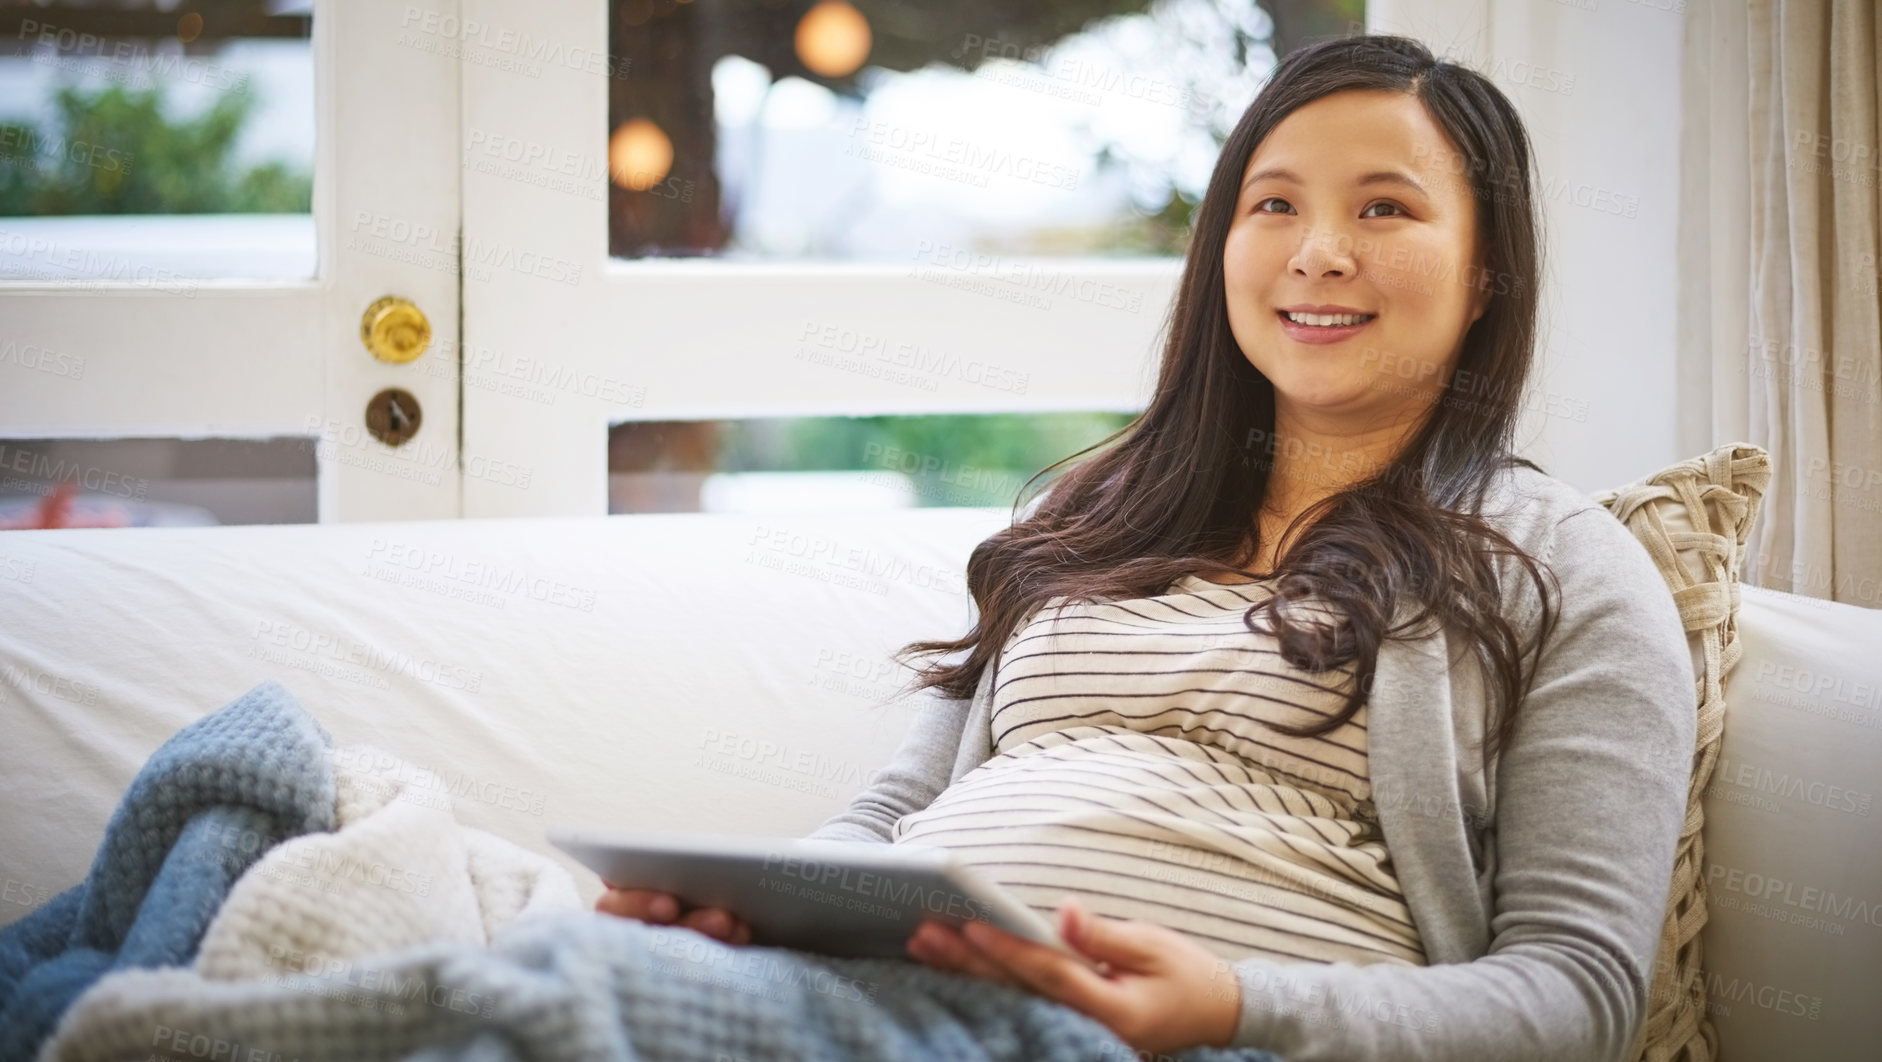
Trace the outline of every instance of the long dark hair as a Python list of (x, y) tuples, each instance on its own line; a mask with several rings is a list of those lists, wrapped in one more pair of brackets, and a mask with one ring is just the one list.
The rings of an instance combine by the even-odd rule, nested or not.
[[(1503, 707), (1491, 744), (1500, 748), (1534, 677), (1524, 660), (1543, 643), (1558, 617), (1536, 562), (1480, 516), (1492, 479), (1515, 463), (1541, 470), (1512, 452), (1515, 425), (1533, 358), (1537, 293), (1540, 238), (1533, 200), (1529, 142), (1516, 109), (1483, 75), (1434, 57), (1421, 43), (1404, 37), (1371, 35), (1326, 40), (1288, 55), (1226, 140), (1197, 213), (1155, 391), (1146, 409), (1125, 428), (1033, 476), (1070, 464), (1023, 519), (1024, 487), (1011, 525), (976, 546), (967, 565), (967, 583), (979, 610), (975, 624), (961, 639), (912, 642), (894, 655), (969, 653), (919, 672), (914, 686), (968, 698), (1015, 628), (1051, 598), (1089, 602), (1154, 596), (1184, 575), (1238, 567), (1259, 546), (1257, 518), (1274, 460), (1275, 388), (1246, 358), (1230, 330), (1224, 283), (1224, 250), (1246, 165), (1259, 144), (1288, 114), (1321, 97), (1348, 89), (1399, 91), (1419, 98), (1467, 162), (1485, 266), (1474, 282), (1497, 284), (1481, 317), (1468, 329), (1449, 388), (1395, 458), (1374, 475), (1307, 508), (1280, 538), (1289, 547), (1275, 562), (1273, 593), (1244, 612), (1249, 630), (1264, 612), (1284, 658), (1295, 667), (1323, 673), (1353, 662), (1354, 683), (1341, 713), (1302, 728), (1273, 727), (1297, 737), (1325, 733), (1349, 721), (1367, 699), (1383, 641), (1423, 633), (1434, 620), (1469, 641)], [(1541, 628), (1528, 646), (1506, 619), (1496, 561), (1499, 555), (1519, 560), (1542, 602)], [(1322, 608), (1293, 609), (1312, 599)]]

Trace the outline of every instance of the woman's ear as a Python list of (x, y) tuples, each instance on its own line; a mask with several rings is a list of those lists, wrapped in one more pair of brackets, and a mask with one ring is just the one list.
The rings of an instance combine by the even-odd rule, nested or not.
[(1471, 320), (1472, 325), (1486, 312), (1491, 293), (1488, 288), (1480, 285), (1472, 300), (1473, 306)]
[[(1470, 324), (1476, 323), (1486, 311), (1492, 294), (1493, 287), (1488, 265), (1475, 267), (1476, 284), (1471, 300), (1471, 315)], [(1476, 261), (1486, 262), (1481, 246)]]
[(1474, 290), (1470, 298), (1471, 314), (1469, 323), (1465, 326), (1466, 331), (1479, 320), (1486, 311), (1493, 289), (1489, 249), (1481, 227), (1474, 229), (1472, 237), (1472, 252), (1470, 274), (1474, 279)]

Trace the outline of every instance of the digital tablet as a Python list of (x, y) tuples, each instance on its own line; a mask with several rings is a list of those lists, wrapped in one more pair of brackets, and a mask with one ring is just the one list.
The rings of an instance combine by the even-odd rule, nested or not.
[(975, 919), (1072, 955), (1096, 970), (1098, 965), (1068, 945), (1046, 919), (945, 849), (915, 845), (763, 837), (550, 827), (546, 838), (615, 887), (652, 889), (674, 893), (686, 905), (724, 908), (743, 918), (751, 928), (753, 945), (786, 947), (836, 956), (908, 958), (906, 943), (924, 920), (931, 919), (956, 927)]

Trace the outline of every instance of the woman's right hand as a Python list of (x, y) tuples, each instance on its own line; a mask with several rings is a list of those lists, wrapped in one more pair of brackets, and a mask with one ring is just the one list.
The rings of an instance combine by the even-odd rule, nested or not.
[(647, 889), (621, 889), (604, 883), (605, 889), (597, 901), (596, 911), (653, 924), (683, 926), (733, 946), (750, 944), (751, 932), (748, 924), (726, 909), (714, 907), (688, 908), (672, 893)]

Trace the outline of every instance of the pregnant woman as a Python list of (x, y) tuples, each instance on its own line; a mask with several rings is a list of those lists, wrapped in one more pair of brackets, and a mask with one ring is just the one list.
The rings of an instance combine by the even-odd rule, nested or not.
[[(912, 958), (960, 975), (1004, 981), (1090, 1015), (1140, 1052), (1208, 1045), (1265, 1049), (1296, 1062), (1390, 1060), (1624, 1060), (1642, 1020), (1692, 764), (1694, 671), (1674, 601), (1643, 547), (1599, 505), (1513, 453), (1534, 358), (1541, 256), (1528, 139), (1514, 107), (1488, 80), (1399, 37), (1330, 40), (1290, 54), (1226, 140), (1195, 222), (1155, 392), (1141, 417), (1053, 481), (1011, 525), (976, 547), (967, 571), (979, 618), (963, 637), (903, 649), (942, 657), (917, 678), (928, 696), (896, 758), (812, 837), (947, 847), (1048, 916), (1103, 972), (994, 928), (924, 926), (909, 943)], [(679, 897), (610, 889), (601, 910), (745, 943), (749, 932), (732, 911), (688, 909)]]

